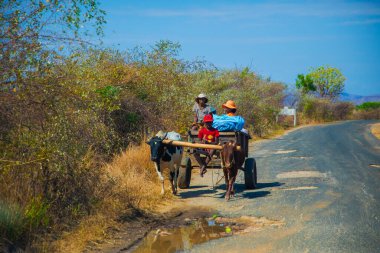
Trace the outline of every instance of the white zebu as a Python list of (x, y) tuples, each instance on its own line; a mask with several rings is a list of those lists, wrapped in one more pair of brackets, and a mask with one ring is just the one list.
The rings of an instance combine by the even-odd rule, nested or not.
[(161, 194), (164, 194), (164, 178), (162, 173), (163, 169), (168, 168), (169, 170), (169, 178), (171, 185), (173, 194), (177, 194), (177, 181), (179, 170), (181, 163), (183, 152), (183, 148), (164, 144), (162, 142), (167, 136), (167, 134), (164, 134), (160, 131), (157, 135), (151, 138), (147, 143), (150, 147), (151, 153), (151, 159), (154, 163), (157, 173), (162, 183), (162, 187)]

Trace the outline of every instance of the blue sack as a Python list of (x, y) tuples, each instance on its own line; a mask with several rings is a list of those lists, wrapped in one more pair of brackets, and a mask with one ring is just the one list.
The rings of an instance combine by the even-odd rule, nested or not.
[(240, 116), (238, 116), (216, 115), (214, 113), (213, 118), (213, 124), (212, 126), (222, 132), (229, 131), (238, 131), (242, 130), (245, 123), (245, 119)]

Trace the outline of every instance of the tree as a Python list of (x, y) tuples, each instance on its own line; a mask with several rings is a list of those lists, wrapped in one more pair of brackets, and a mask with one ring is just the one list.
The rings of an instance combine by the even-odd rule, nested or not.
[[(89, 178), (93, 185), (99, 186), (97, 179), (99, 166), (92, 166), (90, 171), (94, 177), (84, 171), (82, 163), (93, 147), (110, 151), (115, 142), (109, 137), (114, 135), (106, 128), (95, 106), (111, 99), (90, 90), (86, 82), (80, 80), (72, 81), (73, 73), (65, 71), (63, 67), (68, 65), (68, 59), (64, 55), (68, 55), (71, 48), (88, 43), (90, 32), (102, 36), (102, 26), (105, 22), (104, 11), (100, 10), (97, 0), (0, 0), (0, 158), (0, 198), (1, 206), (14, 206), (20, 211), (20, 216), (6, 216), (5, 220), (17, 220), (17, 225), (10, 224), (11, 232), (14, 225), (17, 233), (6, 233), (0, 223), (0, 246), (4, 241), (13, 245), (22, 244), (35, 239), (34, 232), (51, 227), (46, 220), (69, 219), (75, 216), (73, 209), (78, 213), (88, 211), (95, 198), (91, 193), (96, 189), (83, 182), (77, 184), (79, 178)], [(90, 93), (95, 103), (89, 105), (85, 98)], [(99, 137), (102, 143), (94, 144), (94, 139)], [(17, 191), (17, 195), (11, 193)]]
[[(55, 55), (51, 52), (62, 50), (65, 43), (84, 43), (83, 37), (90, 33), (90, 26), (94, 27), (96, 35), (102, 35), (102, 26), (105, 22), (105, 12), (99, 8), (99, 3), (95, 0), (70, 0), (66, 1), (50, 0), (5, 0), (0, 0), (0, 85), (3, 90), (10, 87), (19, 86), (24, 76), (29, 72), (36, 70), (43, 64), (49, 63)], [(91, 24), (85, 28), (86, 24)]]
[(346, 79), (340, 71), (339, 69), (333, 67), (327, 66), (321, 66), (317, 68), (313, 68), (311, 72), (308, 74), (320, 97), (325, 98), (334, 99), (342, 93), (344, 89), (344, 82)]
[(310, 75), (309, 74), (307, 75), (300, 74), (297, 76), (296, 85), (297, 89), (301, 90), (302, 95), (303, 94), (306, 94), (312, 91), (316, 91), (316, 87), (313, 83), (313, 81)]

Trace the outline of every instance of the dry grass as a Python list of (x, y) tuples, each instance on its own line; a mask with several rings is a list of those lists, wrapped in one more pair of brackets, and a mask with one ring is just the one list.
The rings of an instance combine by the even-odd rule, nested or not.
[(380, 108), (376, 108), (378, 109), (360, 110), (355, 110), (352, 115), (352, 119), (362, 119), (366, 120), (375, 119), (380, 119)]
[(115, 216), (109, 216), (104, 213), (99, 213), (101, 214), (93, 215), (82, 220), (79, 226), (73, 231), (69, 233), (65, 233), (61, 238), (53, 243), (53, 245), (44, 247), (44, 252), (52, 252), (50, 251), (59, 252), (71, 252), (76, 253), (83, 252), (87, 245), (89, 241), (102, 241), (107, 234), (107, 229), (113, 226), (117, 226), (116, 222), (112, 219)]
[(377, 124), (373, 124), (371, 127), (371, 131), (374, 136), (379, 139), (380, 139), (380, 123), (375, 123)]
[(114, 161), (106, 166), (106, 170), (112, 181), (114, 181), (117, 186), (115, 190), (118, 194), (122, 194), (125, 199), (135, 207), (145, 209), (149, 209), (156, 202), (161, 199), (158, 178), (149, 156), (150, 153), (149, 146), (144, 143), (139, 146), (131, 147), (114, 159)]
[[(82, 220), (78, 227), (69, 233), (64, 234), (61, 239), (57, 240), (53, 246), (55, 252), (83, 252), (89, 241), (102, 241), (107, 235), (108, 228), (119, 226), (115, 220), (122, 215), (128, 214), (131, 208), (137, 208), (146, 212), (150, 212), (154, 211), (158, 204), (162, 202), (163, 198), (160, 193), (160, 185), (153, 165), (149, 158), (149, 146), (144, 143), (139, 146), (134, 146), (129, 148), (124, 152), (119, 155), (109, 164), (105, 165), (106, 176), (105, 180), (112, 182), (113, 185), (107, 197), (100, 205), (97, 213)], [(170, 194), (164, 196), (165, 199), (170, 198)]]
[(280, 136), (284, 134), (287, 131), (284, 128), (281, 127), (268, 131), (268, 133), (262, 136), (261, 137), (255, 134), (252, 134), (252, 137), (254, 141), (258, 141), (268, 139), (272, 139)]

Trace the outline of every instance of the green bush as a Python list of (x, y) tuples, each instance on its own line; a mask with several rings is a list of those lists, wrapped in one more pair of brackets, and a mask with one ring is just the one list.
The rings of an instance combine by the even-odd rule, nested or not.
[(0, 238), (4, 241), (0, 241), (0, 250), (3, 243), (4, 245), (11, 244), (22, 246), (25, 246), (25, 243), (30, 235), (37, 232), (40, 228), (46, 228), (49, 223), (48, 211), (49, 205), (41, 198), (36, 198), (31, 201), (25, 208), (21, 208), (21, 207), (14, 204), (9, 204), (5, 202), (0, 202)]
[(356, 106), (356, 109), (360, 110), (364, 110), (368, 111), (369, 110), (376, 109), (380, 108), (380, 102), (365, 102), (360, 105)]
[(27, 226), (25, 221), (25, 217), (22, 209), (14, 204), (10, 205), (4, 202), (0, 202), (0, 238), (3, 240), (0, 240), (0, 251), (2, 244), (14, 243), (15, 244), (20, 243), (20, 241), (26, 234)]

